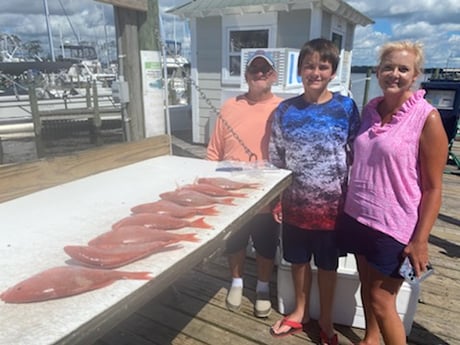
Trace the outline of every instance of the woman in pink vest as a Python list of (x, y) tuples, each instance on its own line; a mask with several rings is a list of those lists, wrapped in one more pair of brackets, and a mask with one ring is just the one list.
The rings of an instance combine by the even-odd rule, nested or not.
[(345, 213), (339, 228), (339, 243), (343, 250), (356, 254), (361, 285), (361, 293), (366, 321), (366, 335), (359, 345), (380, 345), (380, 332), (385, 343), (393, 345), (406, 344), (406, 337), (404, 327), (396, 308), (396, 298), (403, 281), (399, 269), (404, 258), (408, 256), (418, 277), (426, 269), (428, 262), (428, 241), (430, 232), (439, 212), (441, 201), (442, 176), (447, 157), (447, 139), (438, 111), (424, 99), (425, 90), (412, 91), (412, 88), (418, 76), (422, 73), (423, 53), (421, 44), (403, 41), (386, 43), (381, 49), (380, 62), (377, 68), (377, 79), (384, 95), (371, 100), (363, 110), (361, 127), (354, 144), (354, 158), (345, 206)]

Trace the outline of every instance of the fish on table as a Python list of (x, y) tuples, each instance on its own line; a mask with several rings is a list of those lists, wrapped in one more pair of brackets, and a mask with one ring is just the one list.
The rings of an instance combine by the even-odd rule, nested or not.
[(160, 241), (174, 241), (178, 242), (182, 241), (197, 242), (200, 240), (196, 237), (196, 233), (175, 233), (163, 230), (153, 229), (138, 225), (128, 225), (104, 233), (94, 238), (87, 243), (91, 246), (101, 247), (121, 245), (128, 245)]
[(106, 247), (101, 247), (78, 245), (68, 245), (64, 247), (64, 251), (73, 259), (80, 263), (94, 267), (107, 269), (116, 268), (123, 266), (149, 256), (156, 253), (173, 250), (180, 248), (180, 245), (175, 245), (171, 246), (172, 243), (176, 243), (178, 241), (157, 241), (147, 243)]
[(209, 184), (214, 185), (227, 190), (235, 190), (247, 188), (252, 189), (256, 189), (260, 187), (260, 183), (254, 183), (242, 182), (222, 177), (203, 177), (197, 179), (195, 183), (202, 184)]
[(178, 190), (160, 193), (160, 198), (166, 200), (170, 201), (186, 206), (192, 206), (196, 207), (201, 206), (205, 206), (218, 204), (229, 205), (235, 205), (233, 202), (234, 198), (219, 198), (210, 196), (194, 190), (186, 189), (181, 189), (183, 190)]
[(205, 222), (203, 217), (190, 221), (184, 219), (172, 217), (167, 215), (151, 213), (137, 213), (123, 218), (117, 222), (112, 225), (112, 229), (116, 229), (122, 227), (130, 225), (138, 225), (156, 229), (165, 230), (173, 230), (180, 229), (186, 227), (190, 227), (206, 229), (212, 229), (213, 227)]
[(71, 296), (83, 293), (105, 287), (118, 280), (126, 279), (149, 280), (153, 278), (151, 272), (132, 272), (112, 270), (87, 268), (79, 266), (60, 266), (45, 270), (24, 280), (9, 288), (0, 294), (0, 299), (7, 303), (23, 303), (38, 302)]
[(205, 183), (196, 183), (192, 184), (187, 184), (179, 187), (178, 189), (181, 190), (187, 189), (196, 191), (210, 196), (217, 197), (238, 197), (242, 198), (247, 197), (247, 194), (234, 192), (216, 185)]
[(131, 208), (131, 213), (156, 213), (169, 215), (173, 217), (182, 218), (187, 218), (192, 217), (198, 215), (217, 215), (218, 213), (214, 206), (208, 207), (198, 207), (184, 206), (170, 201), (162, 199), (154, 202), (140, 204), (135, 206)]

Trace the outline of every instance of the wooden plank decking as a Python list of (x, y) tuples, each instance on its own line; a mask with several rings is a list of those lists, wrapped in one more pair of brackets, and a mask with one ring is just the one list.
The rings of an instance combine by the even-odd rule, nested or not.
[[(246, 267), (244, 303), (239, 313), (229, 312), (225, 306), (225, 298), (229, 282), (229, 274), (225, 258), (217, 254), (180, 278), (167, 290), (140, 309), (99, 339), (95, 340), (94, 345), (164, 345), (168, 344), (183, 345), (219, 345), (230, 344), (240, 345), (283, 344), (318, 344), (318, 326), (313, 322), (304, 333), (280, 339), (273, 339), (268, 332), (269, 326), (282, 316), (277, 312), (276, 287), (276, 271), (274, 274), (271, 289), (274, 310), (268, 319), (258, 319), (253, 316), (252, 307), (255, 295), (255, 267), (254, 260), (248, 259)], [(412, 330), (408, 338), (408, 344), (431, 345), (460, 345), (460, 176), (453, 174), (444, 174), (443, 206), (430, 238), (430, 256), (436, 273), (423, 283)], [(363, 335), (363, 330), (354, 328), (336, 325), (341, 345), (359, 341), (359, 337)], [(447, 166), (450, 171), (458, 172), (457, 167)]]

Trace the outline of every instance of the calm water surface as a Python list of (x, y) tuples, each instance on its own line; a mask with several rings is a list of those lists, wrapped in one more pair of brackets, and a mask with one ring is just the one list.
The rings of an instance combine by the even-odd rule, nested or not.
[[(351, 73), (351, 89), (352, 95), (356, 103), (360, 109), (362, 109), (365, 86), (366, 74), (364, 73)], [(381, 95), (381, 90), (378, 84), (377, 79), (375, 74), (372, 74), (370, 81), (368, 95), (368, 100)], [(431, 74), (424, 74), (419, 77), (414, 87), (417, 88), (419, 87), (421, 82), (428, 80)]]

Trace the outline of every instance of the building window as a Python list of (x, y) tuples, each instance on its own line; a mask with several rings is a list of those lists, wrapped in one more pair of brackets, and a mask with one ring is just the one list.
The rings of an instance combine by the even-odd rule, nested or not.
[(241, 50), (255, 48), (255, 49), (272, 48), (276, 47), (277, 13), (271, 13), (247, 14), (223, 16), (222, 20), (222, 54), (221, 81), (223, 85), (232, 86), (236, 86), (240, 84), (241, 78)]
[(229, 39), (228, 56), (228, 77), (240, 77), (241, 71), (241, 49), (246, 48), (268, 48), (269, 44), (269, 29), (243, 30), (234, 30), (230, 29), (228, 35)]
[(343, 36), (340, 34), (333, 32), (332, 35), (332, 41), (336, 46), (338, 48), (339, 52), (342, 50), (342, 44)]

